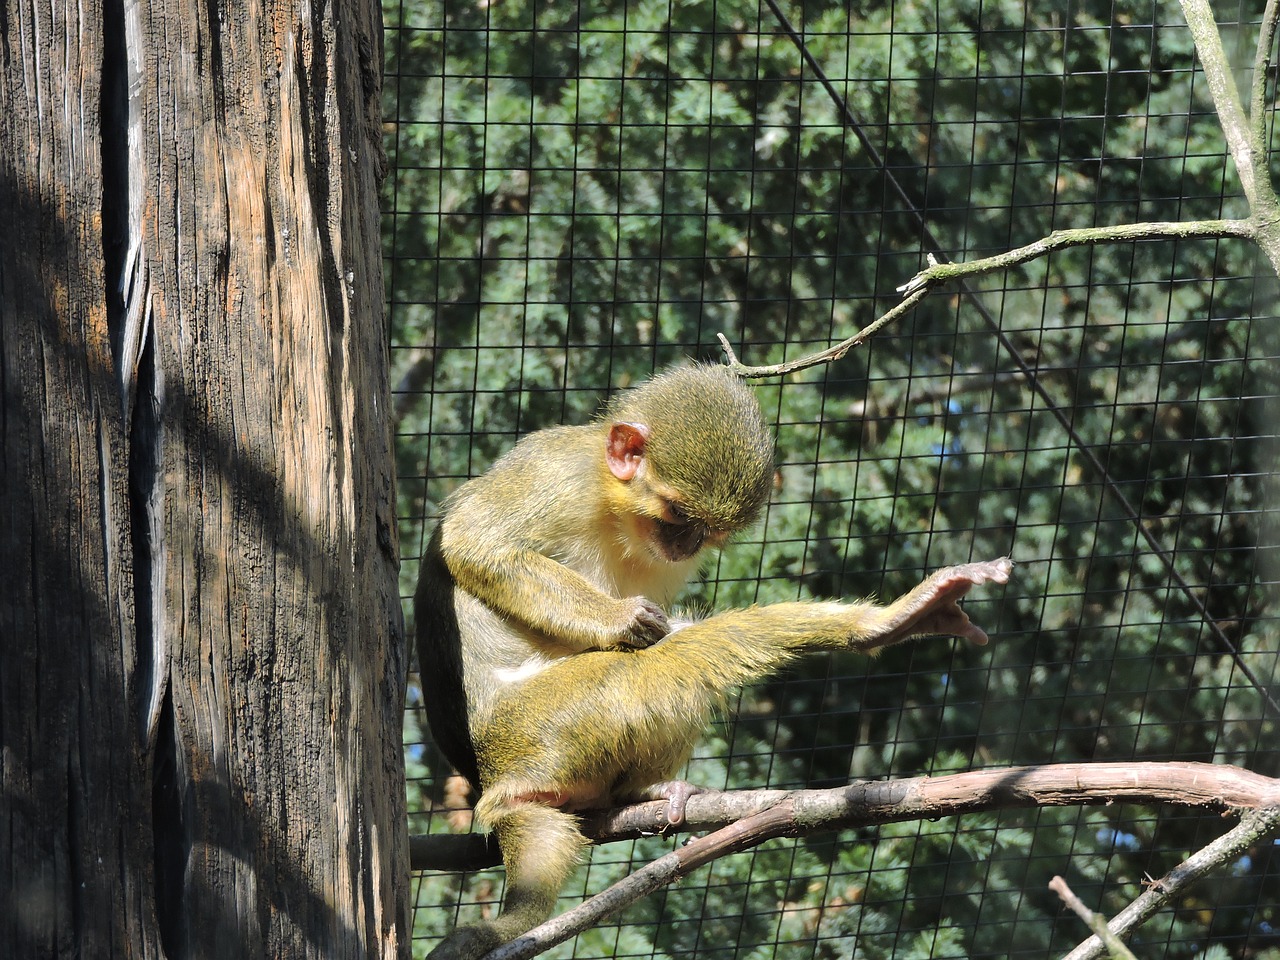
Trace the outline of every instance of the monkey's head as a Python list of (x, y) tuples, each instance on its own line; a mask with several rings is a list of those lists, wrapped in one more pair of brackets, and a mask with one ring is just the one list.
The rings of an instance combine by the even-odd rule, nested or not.
[(754, 395), (741, 379), (719, 365), (693, 364), (671, 368), (640, 387), (616, 397), (606, 409), (606, 464), (618, 483), (618, 506), (641, 523), (641, 537), (661, 556), (674, 563), (689, 559), (706, 547), (721, 545), (731, 534), (754, 521), (767, 501), (774, 471), (773, 443)]

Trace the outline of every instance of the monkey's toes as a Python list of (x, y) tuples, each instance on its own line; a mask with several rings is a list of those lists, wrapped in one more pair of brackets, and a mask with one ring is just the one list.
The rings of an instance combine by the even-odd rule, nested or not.
[(692, 796), (706, 792), (706, 788), (681, 780), (670, 780), (651, 785), (641, 795), (655, 799), (665, 799), (668, 803), (667, 817), (669, 826), (678, 827), (684, 824), (686, 817), (686, 808), (688, 800)]
[(991, 582), (1003, 584), (1008, 582), (1014, 566), (1014, 561), (1008, 557), (1004, 557), (990, 561), (975, 562), (961, 565), (955, 570), (975, 585)]

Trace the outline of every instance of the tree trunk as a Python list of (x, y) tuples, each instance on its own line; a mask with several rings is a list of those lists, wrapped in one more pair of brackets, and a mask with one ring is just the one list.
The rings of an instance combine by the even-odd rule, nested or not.
[(0, 0), (0, 743), (0, 956), (407, 957), (407, 869), (401, 728), (406, 652), (398, 598), (386, 335), (383, 321), (376, 189), (382, 166), (380, 115), (381, 26), (376, 3), (346, 7), (122, 2), (50, 5), (46, 0)]

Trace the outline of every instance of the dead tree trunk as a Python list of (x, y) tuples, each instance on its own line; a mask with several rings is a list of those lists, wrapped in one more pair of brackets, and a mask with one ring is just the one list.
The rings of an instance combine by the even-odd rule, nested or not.
[(0, 956), (407, 957), (407, 849), (400, 731), (406, 654), (398, 597), (386, 334), (383, 321), (376, 195), (379, 174), (381, 34), (378, 4), (228, 6), (176, 2), (0, 0), (0, 805)]

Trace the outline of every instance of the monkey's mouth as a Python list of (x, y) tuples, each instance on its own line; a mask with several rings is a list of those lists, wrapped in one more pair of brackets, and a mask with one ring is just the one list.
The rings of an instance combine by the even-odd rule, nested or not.
[(692, 522), (677, 524), (658, 519), (654, 519), (655, 534), (654, 539), (662, 555), (671, 562), (681, 562), (694, 556), (702, 549), (708, 538), (708, 530), (703, 524)]

